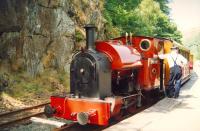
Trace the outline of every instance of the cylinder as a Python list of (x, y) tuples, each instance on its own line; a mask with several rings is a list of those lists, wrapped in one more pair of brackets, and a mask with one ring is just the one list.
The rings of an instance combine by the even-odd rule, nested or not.
[(96, 29), (95, 25), (91, 24), (88, 24), (84, 27), (86, 31), (86, 49), (95, 49), (96, 34)]

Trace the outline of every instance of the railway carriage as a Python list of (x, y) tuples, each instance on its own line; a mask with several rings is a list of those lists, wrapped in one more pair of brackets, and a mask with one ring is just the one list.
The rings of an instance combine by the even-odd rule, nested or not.
[[(177, 46), (179, 49), (179, 53), (182, 55), (187, 59), (188, 63), (188, 64), (183, 65), (182, 70), (182, 84), (186, 82), (190, 77), (191, 70), (190, 67), (189, 63), (190, 61), (190, 57), (189, 59), (190, 55), (190, 50), (187, 49), (182, 45), (174, 41), (170, 42), (172, 43), (169, 42), (167, 46), (164, 47), (166, 52), (168, 52), (166, 53), (170, 52), (172, 46)], [(165, 70), (166, 77), (165, 81), (165, 85), (167, 85), (169, 78), (169, 67), (167, 61), (165, 60), (166, 69)]]
[(190, 70), (193, 70), (193, 58), (194, 60), (193, 56), (194, 58), (193, 54), (190, 54), (189, 59), (189, 64)]

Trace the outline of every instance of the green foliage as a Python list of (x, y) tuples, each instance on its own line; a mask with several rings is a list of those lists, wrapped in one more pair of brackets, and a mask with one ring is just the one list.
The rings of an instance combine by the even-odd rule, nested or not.
[(169, 15), (170, 13), (170, 8), (166, 5), (171, 1), (169, 0), (154, 0), (159, 3), (160, 7), (160, 8), (165, 14)]
[[(106, 1), (105, 6), (104, 15), (107, 21), (107, 27), (109, 31), (106, 32), (106, 35), (111, 37), (111, 38), (119, 36), (119, 34), (123, 34), (126, 32), (133, 32), (134, 35), (140, 35), (153, 36), (169, 38), (176, 40), (177, 42), (181, 42), (182, 35), (181, 34), (179, 30), (178, 32), (176, 25), (172, 22), (167, 14), (169, 14), (169, 7), (166, 5), (170, 2), (167, 0), (108, 0), (110, 1)], [(119, 33), (115, 32), (118, 31)]]
[[(135, 21), (134, 13), (134, 9), (137, 7), (141, 0), (111, 0), (107, 1), (104, 2), (106, 2), (105, 5), (104, 15), (108, 23), (107, 25), (109, 29), (108, 30), (107, 35), (111, 37), (117, 37), (115, 36), (131, 30), (131, 27), (136, 26), (134, 25), (138, 23), (134, 23)], [(115, 32), (118, 31), (118, 33)]]
[(170, 38), (177, 41), (177, 42), (181, 43), (182, 34), (181, 33), (177, 28), (178, 27), (174, 24), (176, 23), (171, 22), (167, 16), (163, 14), (158, 18), (158, 23), (157, 21), (156, 27), (157, 27), (155, 32), (158, 33), (154, 35), (160, 37)]
[(76, 30), (75, 33), (75, 38), (76, 42), (80, 42), (80, 41), (84, 40), (84, 36), (83, 35), (80, 31)]

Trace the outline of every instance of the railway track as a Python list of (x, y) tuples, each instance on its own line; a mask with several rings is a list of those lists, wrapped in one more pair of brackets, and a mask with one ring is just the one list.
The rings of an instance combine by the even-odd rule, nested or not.
[(43, 110), (45, 105), (50, 104), (48, 103), (45, 103), (38, 105), (25, 108), (16, 110), (9, 112), (1, 113), (0, 116), (0, 128), (5, 127), (9, 125), (15, 124), (25, 120), (31, 119), (30, 118), (35, 116), (39, 116), (45, 113), (44, 112)]

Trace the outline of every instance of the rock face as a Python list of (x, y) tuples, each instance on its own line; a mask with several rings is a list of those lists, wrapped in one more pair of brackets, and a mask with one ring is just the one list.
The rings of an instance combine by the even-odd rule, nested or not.
[(103, 34), (105, 21), (102, 15), (102, 11), (104, 2), (103, 0), (0, 0), (0, 5), (0, 65), (6, 67), (10, 70), (15, 71), (26, 70), (31, 76), (35, 76), (40, 73), (45, 69), (50, 68), (55, 68), (55, 69), (68, 71), (71, 55), (75, 49), (77, 49), (84, 45), (85, 33), (83, 28), (85, 24), (90, 23), (94, 23), (97, 27), (99, 31), (98, 37), (102, 39), (104, 38)]

